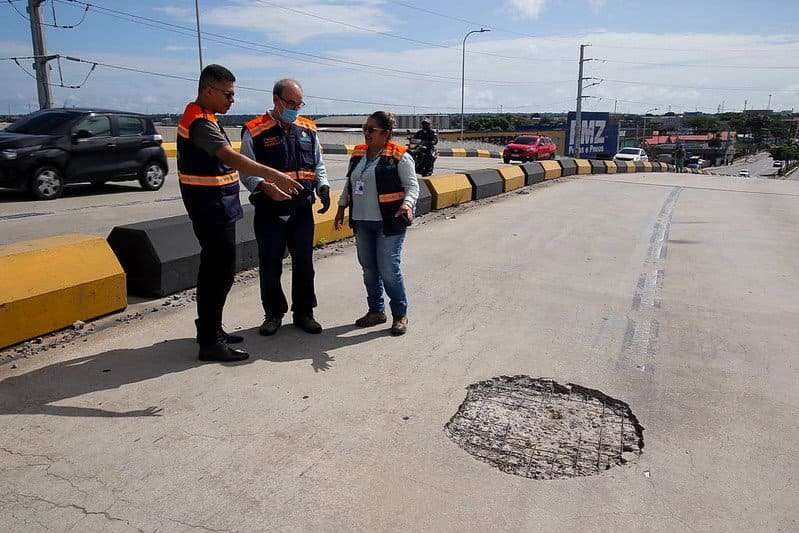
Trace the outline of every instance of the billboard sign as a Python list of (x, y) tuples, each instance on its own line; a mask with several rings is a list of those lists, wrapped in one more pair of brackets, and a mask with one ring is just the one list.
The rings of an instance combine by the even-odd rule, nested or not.
[[(619, 123), (610, 121), (610, 113), (604, 112), (581, 112), (581, 157), (590, 158), (611, 158), (617, 151), (619, 139)], [(568, 145), (567, 154), (572, 154), (575, 146), (576, 112), (568, 112)]]

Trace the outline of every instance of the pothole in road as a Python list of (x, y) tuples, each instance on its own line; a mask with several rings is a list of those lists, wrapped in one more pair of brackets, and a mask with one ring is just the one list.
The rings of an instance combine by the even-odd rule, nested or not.
[(447, 435), (469, 454), (508, 473), (535, 479), (552, 479), (594, 475), (636, 459), (641, 455), (643, 447), (643, 429), (627, 404), (595, 390), (572, 384), (563, 385), (551, 380), (523, 376), (507, 377), (503, 376), (470, 385), (465, 400), (445, 428)]

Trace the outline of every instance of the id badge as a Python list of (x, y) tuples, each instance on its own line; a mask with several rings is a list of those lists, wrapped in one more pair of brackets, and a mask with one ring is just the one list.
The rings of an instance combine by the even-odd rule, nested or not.
[(364, 181), (362, 180), (356, 180), (354, 185), (353, 192), (356, 195), (364, 195), (365, 191), (364, 190)]

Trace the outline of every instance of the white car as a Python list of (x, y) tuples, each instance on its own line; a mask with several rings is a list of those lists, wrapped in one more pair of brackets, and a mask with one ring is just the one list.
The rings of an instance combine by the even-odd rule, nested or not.
[(773, 167), (781, 168), (782, 166), (782, 162), (778, 160), (774, 160), (776, 161), (773, 161)]
[(750, 173), (748, 169), (743, 169), (739, 171), (738, 176), (743, 177), (749, 177), (750, 175)]
[(636, 148), (624, 148), (616, 154), (613, 159), (615, 161), (621, 161), (644, 162), (648, 161), (649, 159), (644, 149)]

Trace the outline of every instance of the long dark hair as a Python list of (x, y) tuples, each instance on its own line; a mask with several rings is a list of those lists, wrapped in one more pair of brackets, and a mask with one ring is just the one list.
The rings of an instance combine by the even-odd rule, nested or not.
[(376, 122), (377, 122), (378, 126), (389, 133), (389, 139), (391, 138), (394, 129), (396, 125), (396, 120), (393, 114), (389, 112), (383, 111), (376, 111), (368, 117)]

